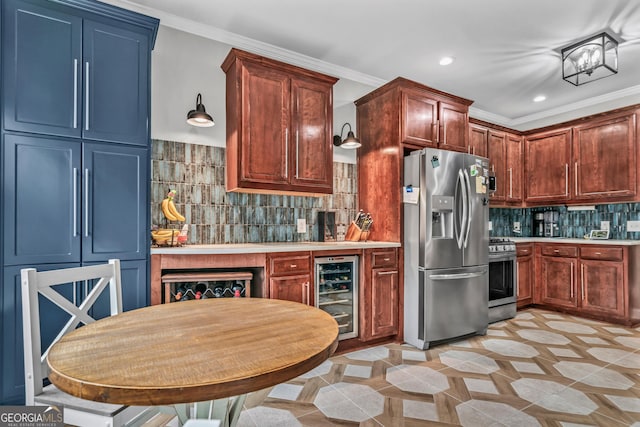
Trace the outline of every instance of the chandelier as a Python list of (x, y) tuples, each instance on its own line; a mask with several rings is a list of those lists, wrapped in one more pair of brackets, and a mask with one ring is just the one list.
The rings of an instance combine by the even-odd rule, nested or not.
[(576, 86), (597, 80), (618, 73), (618, 42), (605, 32), (566, 47), (562, 49), (563, 79)]

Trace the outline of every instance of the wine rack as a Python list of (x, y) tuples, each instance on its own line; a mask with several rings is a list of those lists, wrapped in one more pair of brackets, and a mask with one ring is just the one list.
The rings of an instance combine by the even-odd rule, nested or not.
[(164, 303), (213, 298), (234, 297), (250, 297), (251, 281), (254, 275), (250, 272), (188, 272), (186, 273), (178, 273), (164, 274), (162, 277), (162, 302)]

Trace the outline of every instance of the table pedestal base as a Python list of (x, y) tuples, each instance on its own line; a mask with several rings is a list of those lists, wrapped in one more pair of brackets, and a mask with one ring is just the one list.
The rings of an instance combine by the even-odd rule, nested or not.
[(168, 426), (176, 425), (179, 426), (185, 426), (188, 420), (216, 420), (220, 423), (211, 423), (211, 426), (230, 427), (235, 427), (238, 422), (247, 394), (238, 396), (194, 403), (177, 404), (170, 406), (163, 406), (151, 407), (133, 420), (127, 423), (125, 427), (141, 427), (158, 424), (151, 422), (159, 414), (164, 414), (169, 415), (172, 421), (162, 424)]

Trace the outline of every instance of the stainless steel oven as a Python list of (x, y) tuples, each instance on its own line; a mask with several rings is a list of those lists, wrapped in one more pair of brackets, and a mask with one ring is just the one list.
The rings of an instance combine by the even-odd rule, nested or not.
[(497, 238), (491, 238), (489, 245), (489, 297), (488, 301), (489, 309), (489, 323), (514, 317), (516, 313), (517, 293), (517, 263), (515, 243), (507, 239)]

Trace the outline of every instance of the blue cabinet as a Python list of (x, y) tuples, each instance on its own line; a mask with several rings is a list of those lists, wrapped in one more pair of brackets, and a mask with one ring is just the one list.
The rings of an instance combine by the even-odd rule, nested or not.
[(117, 146), (103, 143), (81, 143), (69, 140), (27, 135), (6, 134), (4, 138), (4, 265), (23, 265), (48, 263), (105, 261), (112, 257), (124, 260), (146, 258), (148, 253), (148, 221), (149, 154), (146, 148)]
[[(0, 7), (0, 65), (2, 88), (0, 95), (0, 184), (2, 188), (0, 195), (0, 279), (0, 405), (24, 403), (21, 303), (19, 276), (21, 268), (32, 267), (45, 270), (105, 262), (111, 258), (120, 258), (121, 265), (124, 311), (149, 304), (148, 273), (149, 269), (150, 171), (150, 58), (159, 20), (93, 0), (2, 0)], [(52, 340), (49, 326), (64, 321), (65, 314), (48, 308), (44, 300), (43, 341)], [(79, 286), (64, 286), (64, 294), (71, 299), (78, 299), (90, 284)], [(97, 306), (98, 316), (108, 315), (107, 301)]]
[(80, 197), (81, 143), (51, 138), (5, 134), (3, 146), (4, 180), (3, 193), (4, 265), (22, 265), (67, 262), (80, 262)]
[(42, 6), (46, 3), (33, 4), (12, 0), (2, 1), (2, 45), (3, 111), (5, 128), (18, 131), (36, 132), (45, 134), (80, 137), (81, 133), (79, 122), (81, 81), (80, 69), (82, 50), (82, 18), (58, 10)]
[(107, 260), (114, 257), (124, 260), (145, 258), (149, 251), (149, 204), (148, 191), (150, 179), (149, 174), (149, 153), (147, 148), (113, 146), (113, 144), (95, 143), (83, 143), (82, 180), (82, 211), (81, 215), (82, 251), (82, 262)]
[(10, 130), (31, 132), (148, 146), (149, 128), (149, 55), (150, 37), (147, 31), (125, 24), (113, 25), (77, 16), (59, 5), (40, 2), (36, 4), (17, 0), (6, 0), (3, 4), (3, 81), (6, 91), (3, 97), (5, 128)]

